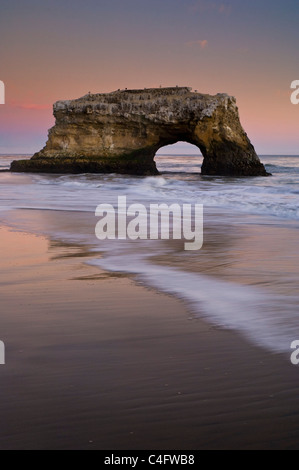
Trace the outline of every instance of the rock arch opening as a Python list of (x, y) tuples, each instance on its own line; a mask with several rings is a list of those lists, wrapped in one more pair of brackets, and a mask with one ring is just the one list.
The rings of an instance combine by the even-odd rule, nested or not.
[(161, 173), (200, 173), (203, 160), (203, 156), (201, 150), (195, 145), (182, 140), (175, 143), (161, 147), (160, 147), (155, 156), (154, 159), (157, 169)]

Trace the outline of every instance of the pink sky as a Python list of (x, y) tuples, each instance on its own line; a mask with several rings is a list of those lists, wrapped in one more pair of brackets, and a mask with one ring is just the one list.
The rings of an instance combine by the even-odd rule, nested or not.
[(11, 0), (1, 12), (0, 25), (5, 46), (0, 49), (1, 66), (0, 75), (6, 86), (6, 105), (0, 105), (0, 153), (32, 153), (44, 146), (49, 128), (53, 125), (52, 106), (55, 100), (77, 98), (89, 92), (108, 92), (120, 88), (139, 88), (161, 86), (190, 86), (200, 92), (214, 94), (222, 91), (236, 96), (242, 124), (259, 154), (299, 154), (299, 105), (290, 104), (291, 82), (299, 77), (295, 60), (298, 55), (295, 39), (298, 29), (286, 4), (295, 2), (272, 2), (271, 11), (256, 1), (242, 5), (238, 2), (165, 0), (165, 3), (133, 0), (88, 1), (73, 0), (71, 9), (66, 8), (66, 2), (28, 0), (26, 9), (19, 0)]

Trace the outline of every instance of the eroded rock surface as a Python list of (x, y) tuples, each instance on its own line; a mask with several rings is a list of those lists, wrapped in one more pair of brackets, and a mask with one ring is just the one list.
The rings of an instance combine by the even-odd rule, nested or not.
[(104, 94), (89, 94), (75, 100), (59, 101), (54, 104), (55, 126), (50, 130), (46, 146), (29, 160), (16, 161), (12, 163), (11, 171), (71, 173), (90, 172), (141, 174), (157, 174), (154, 158), (159, 148), (180, 141), (185, 141), (197, 146), (203, 154), (202, 174), (211, 175), (266, 176), (266, 172), (240, 123), (238, 110), (235, 98), (222, 93), (214, 96), (193, 92), (186, 87), (136, 90), (121, 90)]

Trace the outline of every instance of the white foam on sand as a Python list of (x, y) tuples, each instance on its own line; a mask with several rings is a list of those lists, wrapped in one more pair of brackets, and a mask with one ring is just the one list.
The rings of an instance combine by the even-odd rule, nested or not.
[(101, 259), (92, 260), (91, 263), (107, 270), (136, 274), (138, 279), (142, 281), (147, 285), (173, 295), (187, 302), (195, 315), (224, 328), (238, 330), (251, 341), (260, 346), (274, 352), (289, 352), (291, 342), (295, 339), (299, 317), (297, 307), (299, 298), (279, 296), (275, 296), (262, 289), (251, 286), (242, 285), (217, 279), (196, 273), (187, 272), (165, 266), (152, 264), (144, 255), (122, 255), (118, 252), (115, 256), (109, 254)]

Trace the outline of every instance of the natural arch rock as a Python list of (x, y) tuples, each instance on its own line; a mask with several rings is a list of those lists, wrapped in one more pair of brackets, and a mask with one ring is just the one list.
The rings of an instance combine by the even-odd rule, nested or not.
[(67, 101), (58, 101), (54, 105), (55, 126), (50, 130), (46, 146), (29, 160), (12, 162), (11, 171), (82, 173), (83, 172), (110, 172), (134, 174), (157, 174), (154, 158), (157, 151), (160, 147), (180, 141), (185, 141), (195, 145), (199, 148), (203, 156), (202, 175), (266, 176), (266, 172), (241, 125), (235, 98), (222, 93), (214, 96), (197, 93), (186, 87), (136, 90), (122, 90), (105, 94), (89, 94), (79, 99)]

